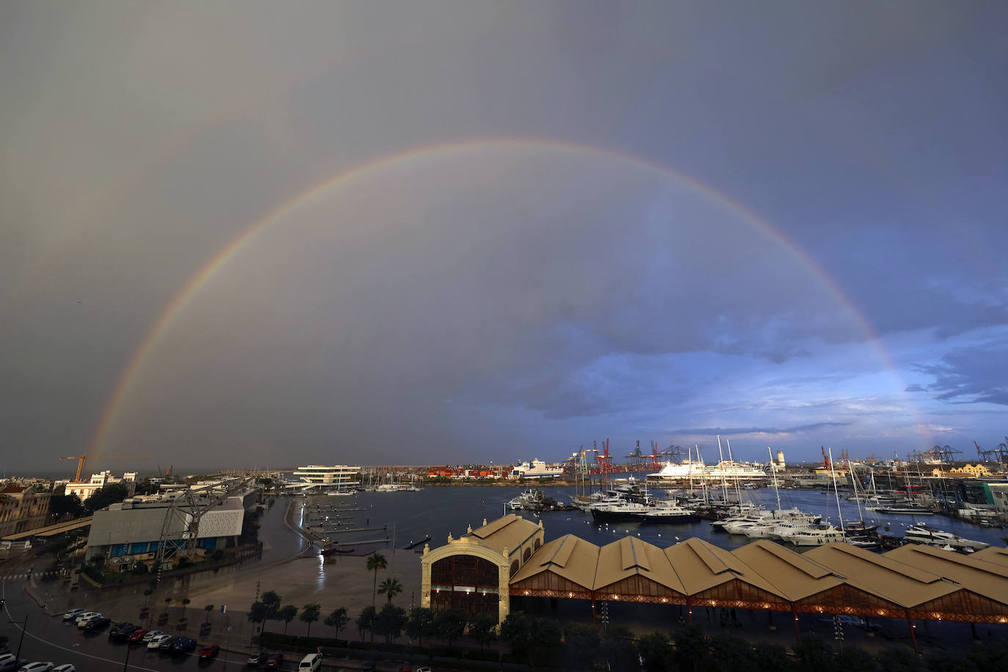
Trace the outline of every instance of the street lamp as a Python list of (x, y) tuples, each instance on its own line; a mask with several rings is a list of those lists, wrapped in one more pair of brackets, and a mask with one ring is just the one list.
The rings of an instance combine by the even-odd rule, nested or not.
[[(15, 657), (20, 660), (20, 654), (27, 625), (28, 617), (28, 613), (26, 613), (23, 621), (21, 624), (21, 633), (17, 650)], [(11, 618), (6, 606), (6, 600), (0, 597), (0, 609), (7, 613), (8, 617), (9, 623), (16, 624), (18, 622)]]

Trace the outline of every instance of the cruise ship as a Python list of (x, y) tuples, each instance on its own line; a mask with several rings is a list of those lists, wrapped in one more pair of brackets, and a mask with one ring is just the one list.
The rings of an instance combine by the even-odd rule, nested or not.
[(563, 477), (563, 467), (560, 465), (549, 465), (545, 461), (538, 459), (534, 459), (530, 461), (521, 463), (513, 467), (510, 474), (511, 479), (533, 478), (540, 479), (551, 479)]
[(359, 479), (361, 466), (337, 465), (329, 466), (317, 465), (299, 466), (293, 473), (294, 477), (300, 480), (295, 484), (305, 489), (315, 487), (326, 490), (347, 490), (357, 486)]
[(710, 481), (719, 482), (723, 480), (730, 481), (747, 481), (762, 480), (767, 477), (761, 465), (756, 465), (748, 463), (725, 460), (715, 465), (708, 466), (698, 462), (685, 461), (681, 463), (668, 462), (659, 472), (648, 474), (647, 479), (650, 484), (680, 484), (693, 480)]

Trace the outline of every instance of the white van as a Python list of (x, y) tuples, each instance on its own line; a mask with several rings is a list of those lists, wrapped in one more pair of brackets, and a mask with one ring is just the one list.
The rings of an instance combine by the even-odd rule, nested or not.
[(315, 672), (321, 668), (322, 659), (322, 655), (318, 653), (313, 653), (305, 656), (300, 662), (298, 668), (298, 672), (305, 671)]

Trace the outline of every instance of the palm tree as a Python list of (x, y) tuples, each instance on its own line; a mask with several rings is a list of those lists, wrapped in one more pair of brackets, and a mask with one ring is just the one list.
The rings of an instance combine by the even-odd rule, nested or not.
[(298, 614), (298, 610), (296, 606), (290, 605), (286, 605), (278, 610), (276, 614), (276, 619), (284, 621), (285, 625), (284, 632), (286, 634), (289, 622)]
[(374, 572), (373, 599), (373, 603), (372, 607), (376, 608), (377, 582), (377, 574), (379, 570), (384, 570), (387, 566), (387, 560), (383, 555), (377, 552), (375, 552), (367, 557), (367, 569)]
[(334, 629), (336, 634), (336, 639), (338, 639), (340, 631), (349, 623), (349, 617), (346, 609), (341, 607), (335, 610), (325, 618), (324, 623)]
[(317, 603), (311, 603), (304, 606), (299, 617), (304, 622), (307, 624), (307, 630), (306, 637), (310, 637), (310, 628), (311, 624), (319, 619), (320, 613), (320, 605)]
[(394, 596), (402, 592), (403, 588), (402, 585), (398, 579), (389, 577), (385, 579), (381, 585), (377, 590), (378, 594), (386, 595), (388, 600), (388, 604), (391, 605)]

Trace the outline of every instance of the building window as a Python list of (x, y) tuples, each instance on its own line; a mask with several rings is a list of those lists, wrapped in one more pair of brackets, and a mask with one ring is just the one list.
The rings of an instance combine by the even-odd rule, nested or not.
[(436, 611), (451, 608), (458, 608), (474, 615), (483, 614), (497, 618), (499, 595), (499, 566), (490, 561), (470, 555), (453, 555), (431, 564), (431, 608)]
[(540, 539), (537, 538), (534, 543), (534, 549), (537, 550), (540, 548), (541, 544), (541, 543)]
[(532, 552), (531, 548), (526, 548), (523, 553), (523, 563), (527, 561), (530, 557)]

